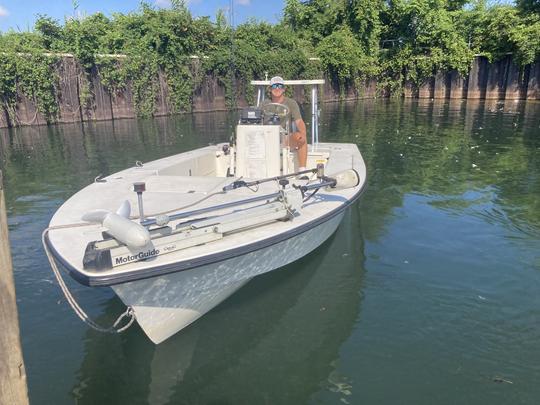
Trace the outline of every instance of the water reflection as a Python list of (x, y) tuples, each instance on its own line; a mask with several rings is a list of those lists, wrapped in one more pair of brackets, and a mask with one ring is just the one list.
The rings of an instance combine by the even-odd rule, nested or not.
[[(335, 386), (332, 364), (338, 359), (341, 344), (348, 338), (359, 315), (360, 307), (364, 257), (358, 210), (356, 206), (348, 212), (336, 234), (319, 249), (302, 259), (273, 273), (256, 278), (223, 304), (185, 330), (158, 346), (153, 346), (140, 330), (131, 331), (120, 339), (88, 331), (85, 341), (85, 355), (72, 392), (78, 403), (149, 403), (153, 404), (206, 403), (238, 404), (273, 403), (305, 403), (311, 394), (328, 385)], [(105, 313), (117, 313), (118, 300), (111, 300)], [(115, 388), (101, 389), (114, 381)]]
[(8, 206), (13, 206), (12, 201), (18, 195), (41, 194), (62, 192), (61, 198), (65, 199), (92, 181), (100, 174), (109, 174), (133, 165), (137, 160), (142, 162), (154, 160), (165, 156), (228, 140), (234, 116), (222, 112), (209, 114), (194, 114), (169, 118), (163, 117), (150, 120), (135, 120), (131, 119), (90, 123), (18, 128), (0, 131), (0, 169), (4, 171), (5, 185), (7, 190)]
[[(107, 174), (134, 164), (136, 160), (147, 161), (212, 143), (229, 140), (236, 114), (218, 113), (189, 115), (149, 120), (134, 120), (0, 130), (0, 168), (4, 171), (10, 231), (22, 335), (31, 401), (41, 403), (123, 403), (210, 403), (307, 402), (321, 397), (325, 403), (354, 402), (349, 392), (366, 392), (368, 404), (388, 399), (388, 375), (403, 381), (392, 402), (416, 403), (425, 385), (418, 384), (418, 369), (437, 395), (443, 395), (451, 403), (468, 403), (467, 397), (447, 395), (447, 368), (496, 371), (501, 360), (517, 365), (511, 369), (529, 388), (526, 398), (537, 398), (538, 352), (532, 343), (539, 341), (534, 319), (538, 318), (538, 242), (540, 238), (540, 102), (366, 100), (356, 103), (323, 105), (321, 139), (357, 143), (367, 163), (369, 184), (365, 195), (335, 236), (317, 252), (279, 272), (258, 278), (190, 328), (156, 349), (136, 327), (119, 337), (91, 333), (72, 313), (54, 282), (40, 244), (40, 233), (60, 204), (101, 173)], [(89, 289), (70, 282), (83, 306), (108, 325), (123, 308), (110, 290)], [(435, 339), (419, 342), (417, 351), (402, 350), (418, 331), (436, 331)], [(487, 392), (457, 374), (450, 377), (459, 391)], [(480, 347), (488, 348), (484, 362), (469, 355)], [(509, 397), (499, 397), (498, 403), (510, 403)], [(362, 302), (360, 318), (360, 296), (372, 297)], [(339, 368), (349, 360), (347, 373)], [(431, 351), (438, 359), (424, 358)]]
[[(483, 100), (434, 100), (424, 99), (401, 102), (396, 100), (364, 101), (360, 103), (324, 105), (321, 134), (324, 140), (358, 143), (362, 150), (372, 185), (377, 183), (377, 192), (382, 194), (382, 200), (390, 202), (382, 214), (399, 205), (403, 195), (409, 192), (458, 196), (470, 189), (494, 189), (503, 207), (509, 207), (512, 220), (540, 223), (540, 214), (533, 191), (540, 191), (538, 152), (540, 142), (538, 120), (540, 103)], [(0, 169), (4, 170), (9, 207), (17, 194), (54, 193), (65, 187), (61, 196), (65, 198), (93, 180), (98, 174), (109, 174), (134, 164), (136, 160), (146, 161), (209, 144), (229, 140), (233, 130), (236, 115), (222, 112), (157, 118), (150, 120), (124, 120), (51, 126), (27, 127), (0, 131)], [(516, 212), (515, 205), (524, 207)]]
[[(376, 216), (369, 215), (367, 220), (382, 224), (393, 208), (401, 206), (404, 196), (409, 193), (445, 197), (449, 203), (446, 207), (440, 199), (437, 203), (440, 208), (461, 211), (468, 206), (456, 206), (455, 202), (471, 190), (482, 195), (480, 199), (490, 199), (505, 213), (505, 217), (518, 228), (529, 226), (540, 227), (540, 207), (536, 196), (540, 194), (540, 161), (537, 156), (540, 145), (538, 117), (540, 113), (540, 103), (505, 102), (485, 100), (414, 100), (407, 102), (385, 100), (378, 102), (366, 102), (353, 105), (343, 105), (331, 110), (327, 110), (323, 120), (328, 131), (325, 140), (358, 143), (367, 162), (370, 186), (362, 204)], [(377, 227), (368, 227), (375, 231), (374, 238), (378, 234)]]

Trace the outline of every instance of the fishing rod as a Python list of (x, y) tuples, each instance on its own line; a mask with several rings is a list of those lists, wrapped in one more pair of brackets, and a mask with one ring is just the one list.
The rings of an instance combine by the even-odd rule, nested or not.
[(225, 192), (239, 188), (243, 187), (247, 187), (247, 188), (271, 181), (278, 181), (292, 177), (300, 176), (306, 174), (310, 174), (317, 173), (317, 178), (320, 179), (324, 178), (324, 165), (320, 162), (315, 169), (308, 169), (300, 171), (293, 173), (256, 180), (247, 182), (239, 179), (226, 186), (224, 186), (222, 190)]

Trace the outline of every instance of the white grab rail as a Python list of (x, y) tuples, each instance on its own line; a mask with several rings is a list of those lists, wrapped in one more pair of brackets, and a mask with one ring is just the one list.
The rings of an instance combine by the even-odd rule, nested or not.
[[(302, 86), (311, 85), (311, 106), (312, 104), (311, 135), (312, 151), (318, 150), (317, 149), (319, 141), (318, 130), (318, 120), (319, 116), (318, 103), (318, 85), (321, 85), (325, 83), (325, 79), (318, 79), (314, 80), (284, 80), (284, 84), (290, 86), (300, 85)], [(258, 89), (257, 94), (257, 107), (264, 99), (264, 87), (270, 85), (270, 80), (252, 80), (249, 84), (257, 86)]]

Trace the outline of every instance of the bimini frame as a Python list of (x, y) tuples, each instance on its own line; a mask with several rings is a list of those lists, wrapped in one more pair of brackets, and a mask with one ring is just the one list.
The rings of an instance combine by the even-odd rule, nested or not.
[[(317, 149), (319, 141), (318, 130), (318, 120), (319, 116), (318, 103), (318, 85), (321, 85), (325, 83), (324, 79), (320, 79), (316, 80), (285, 80), (284, 83), (287, 86), (311, 86), (311, 105), (312, 109), (311, 126), (311, 135), (312, 151), (318, 150)], [(270, 85), (270, 80), (251, 80), (251, 85), (257, 86), (257, 106), (260, 106), (261, 102), (265, 99), (265, 88)]]

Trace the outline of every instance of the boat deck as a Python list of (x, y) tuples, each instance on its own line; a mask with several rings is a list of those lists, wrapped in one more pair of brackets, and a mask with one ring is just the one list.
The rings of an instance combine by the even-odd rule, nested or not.
[[(232, 234), (218, 240), (116, 267), (109, 270), (89, 270), (83, 268), (84, 251), (89, 242), (102, 239), (103, 228), (100, 224), (83, 227), (51, 230), (48, 236), (53, 253), (78, 281), (88, 285), (110, 285), (124, 282), (139, 277), (150, 277), (155, 275), (190, 269), (237, 254), (242, 254), (274, 244), (305, 231), (341, 212), (359, 196), (365, 184), (366, 176), (365, 165), (356, 145), (320, 143), (318, 148), (330, 154), (324, 173), (329, 176), (347, 169), (355, 169), (360, 177), (360, 184), (354, 188), (330, 192), (322, 189), (304, 205), (299, 215), (288, 221), (278, 221)], [(145, 216), (149, 216), (198, 203), (180, 211), (185, 211), (218, 205), (261, 195), (274, 193), (281, 188), (275, 180), (261, 184), (256, 189), (240, 188), (223, 193), (219, 193), (224, 187), (238, 178), (215, 176), (221, 169), (213, 161), (227, 158), (220, 155), (221, 148), (219, 144), (172, 156), (118, 172), (88, 186), (74, 195), (59, 209), (50, 222), (51, 227), (79, 223), (83, 214), (96, 209), (104, 209), (115, 212), (125, 199), (131, 203), (132, 215), (138, 215), (137, 196), (133, 191), (133, 182), (146, 182), (146, 191), (143, 195)], [(226, 209), (210, 215), (224, 214), (261, 204), (257, 202), (245, 206)], [(306, 180), (290, 180), (299, 185), (305, 184)]]

